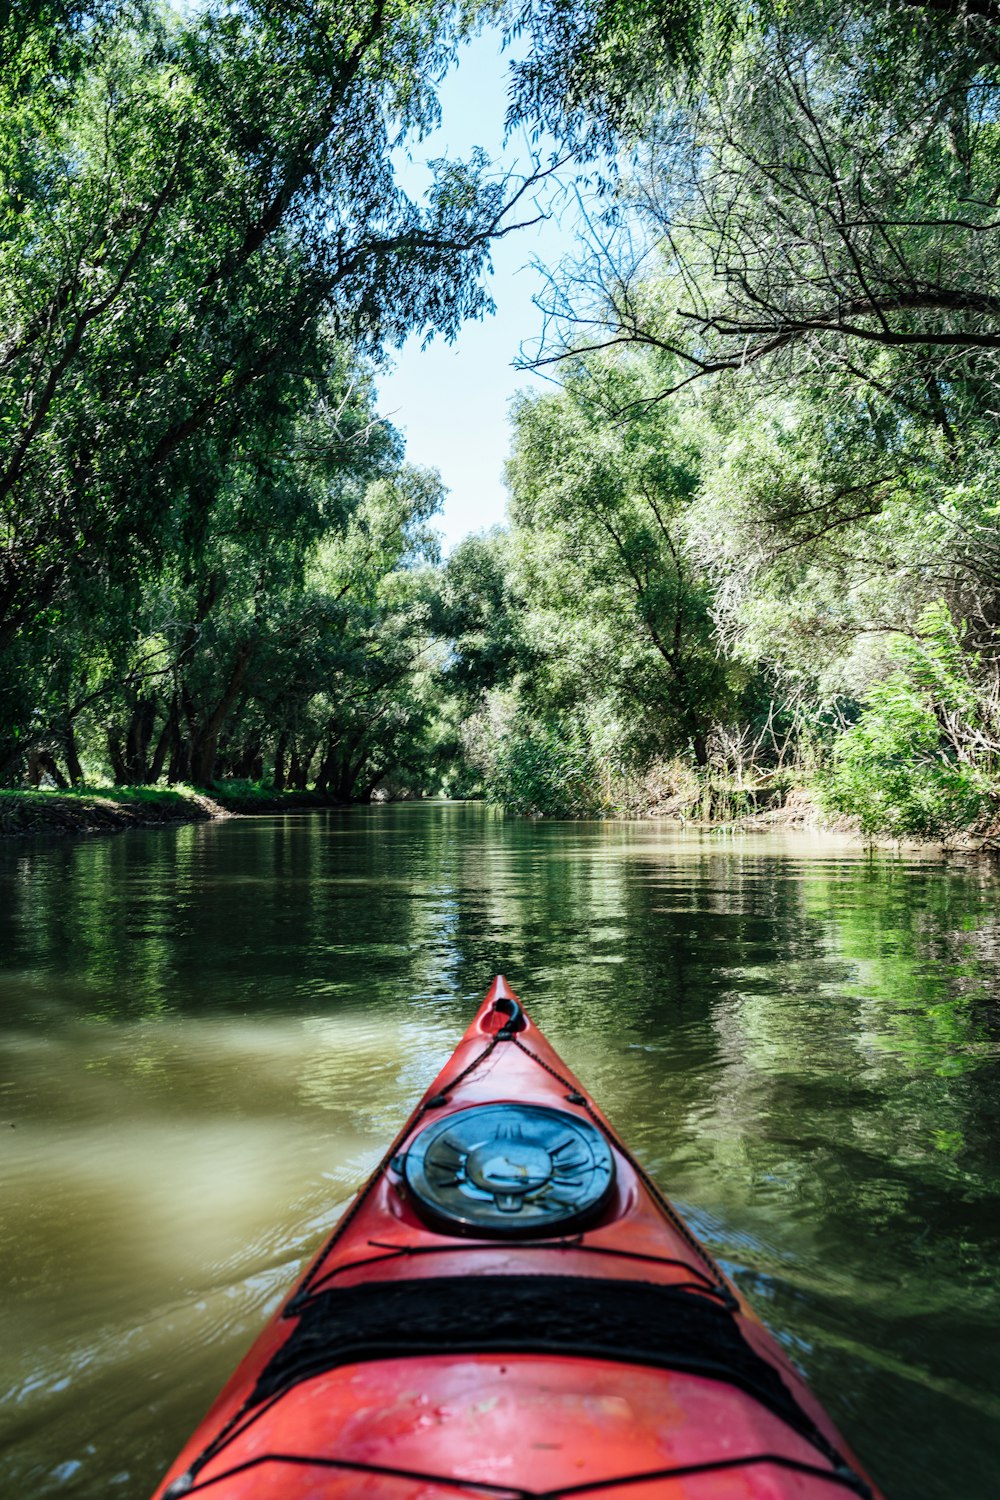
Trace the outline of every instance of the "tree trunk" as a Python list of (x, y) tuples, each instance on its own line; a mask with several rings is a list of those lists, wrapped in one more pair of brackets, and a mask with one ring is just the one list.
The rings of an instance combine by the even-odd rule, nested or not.
[(332, 743), (328, 742), (322, 758), (319, 764), (314, 782), (314, 790), (319, 793), (326, 794), (329, 784), (335, 765), (335, 751)]
[(170, 708), (155, 747), (145, 783), (154, 786), (162, 774), (168, 751), (177, 740), (179, 707), (176, 692), (171, 697)]
[(307, 789), (310, 768), (317, 748), (317, 742), (313, 742), (311, 745), (307, 746), (299, 762), (299, 775), (295, 784), (297, 789), (303, 791)]
[(279, 737), (275, 751), (274, 763), (273, 786), (275, 791), (283, 791), (286, 786), (286, 755), (288, 739), (288, 733), (283, 731)]
[(191, 746), (190, 737), (185, 738), (181, 730), (180, 714), (179, 710), (173, 727), (174, 731), (172, 739), (170, 767), (168, 773), (168, 784), (173, 784), (179, 781), (188, 781), (190, 772)]
[(148, 697), (137, 701), (130, 719), (126, 735), (125, 760), (130, 785), (142, 785), (148, 782), (148, 750), (155, 723), (156, 697)]
[(43, 751), (39, 757), (39, 763), (60, 790), (67, 790), (70, 784), (57, 762), (53, 754), (49, 751)]
[(82, 784), (84, 777), (83, 769), (80, 761), (73, 723), (69, 721), (66, 726), (63, 737), (63, 748), (70, 780), (74, 786)]
[(58, 788), (62, 790), (68, 789), (69, 783), (51, 752), (44, 749), (28, 752), (28, 774), (29, 780), (34, 787), (38, 788), (44, 775), (48, 775)]
[(195, 785), (207, 786), (211, 781), (215, 767), (219, 738), (227, 716), (235, 703), (243, 684), (252, 654), (252, 645), (245, 641), (239, 647), (234, 658), (228, 682), (220, 698), (202, 726), (192, 750), (191, 778)]
[(107, 735), (108, 754), (116, 785), (127, 785), (128, 776), (120, 738), (117, 730), (109, 729)]
[(260, 780), (262, 773), (262, 756), (259, 741), (254, 740), (245, 742), (239, 755), (232, 763), (233, 774), (238, 778), (252, 780)]

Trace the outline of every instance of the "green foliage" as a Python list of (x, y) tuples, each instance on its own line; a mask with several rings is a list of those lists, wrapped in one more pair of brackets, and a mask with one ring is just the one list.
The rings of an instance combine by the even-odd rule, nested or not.
[(713, 639), (709, 583), (689, 548), (688, 517), (699, 479), (701, 437), (697, 415), (682, 407), (647, 403), (650, 372), (635, 363), (606, 358), (577, 364), (559, 395), (520, 400), (514, 407), (515, 443), (510, 466), (516, 586), (529, 611), (523, 630), (535, 657), (519, 685), (520, 696), (547, 710), (584, 707), (594, 730), (613, 742), (619, 760), (638, 762), (684, 750), (705, 764), (711, 727), (734, 703), (740, 685)]
[(608, 809), (601, 790), (599, 765), (585, 736), (577, 727), (562, 723), (545, 723), (513, 729), (500, 744), (487, 779), (486, 788), (488, 800), (512, 813), (534, 817), (589, 818), (600, 816)]
[[(346, 622), (378, 681), (379, 580), (427, 554), (426, 521), (440, 494), (435, 480), (402, 477), (400, 443), (373, 411), (368, 361), (412, 333), (453, 335), (463, 319), (490, 305), (480, 277), (504, 215), (506, 190), (480, 152), (466, 162), (438, 161), (424, 201), (410, 200), (395, 178), (396, 148), (436, 122), (438, 82), (477, 7), (426, 0), (285, 6), (262, 0), (177, 7), (51, 0), (0, 19), (0, 483), (0, 781), (35, 775), (32, 757), (61, 758), (74, 782), (103, 737), (115, 778), (136, 781), (165, 774), (207, 782), (219, 768), (234, 717), (280, 696), (258, 678), (263, 663), (286, 670), (292, 643), (317, 630), (330, 642)], [(302, 598), (304, 573), (322, 538), (348, 543), (354, 558), (324, 604), (322, 587)], [(244, 743), (241, 754), (255, 763), (267, 746)], [(407, 612), (391, 606), (392, 636)]]
[(996, 418), (1000, 396), (995, 191), (1000, 155), (1000, 80), (994, 9), (872, 0), (772, 0), (753, 6), (716, 0), (586, 1), (533, 9), (533, 50), (516, 70), (515, 114), (542, 121), (579, 151), (604, 151), (594, 168), (605, 189), (573, 255), (551, 273), (540, 362), (565, 382), (561, 394), (519, 405), (512, 467), (513, 561), (534, 665), (510, 676), (504, 689), (515, 708), (582, 716), (609, 772), (638, 775), (676, 754), (689, 758), (712, 788), (792, 765), (800, 776), (833, 757), (828, 804), (856, 812), (868, 832), (936, 836), (973, 823), (984, 807), (1000, 743), (1000, 673)]
[(569, 5), (560, 0), (540, 0), (519, 10), (520, 24), (527, 27), (534, 46), (514, 69), (512, 118), (538, 123), (582, 152), (592, 154), (613, 145), (620, 135), (636, 135), (660, 102), (664, 85), (677, 89), (702, 64), (728, 58), (732, 38), (751, 17), (760, 25), (773, 15), (772, 5), (752, 6), (742, 0), (581, 0)]
[(868, 837), (913, 838), (944, 838), (975, 823), (987, 804), (990, 791), (980, 772), (951, 758), (942, 749), (940, 732), (934, 713), (901, 674), (870, 690), (861, 719), (834, 748), (833, 768), (821, 786), (827, 808), (856, 817)]
[[(429, 0), (145, 6), (101, 0), (47, 0), (0, 17), (0, 785), (228, 783), (353, 798), (445, 788), (536, 815), (592, 815), (618, 786), (689, 779), (702, 813), (727, 817), (828, 761), (827, 805), (856, 814), (868, 834), (939, 836), (971, 823), (984, 810), (1000, 743), (998, 363), (995, 191), (1000, 165), (1000, 62), (986, 6), (890, 5), (884, 0), (537, 0), (513, 6)], [(490, 305), (480, 275), (504, 216), (504, 190), (483, 155), (438, 164), (424, 201), (410, 201), (395, 178), (396, 147), (437, 121), (437, 86), (457, 42), (487, 15), (527, 40), (513, 66), (512, 118), (546, 125), (590, 165), (605, 191), (573, 266), (552, 275), (550, 312), (562, 389), (514, 402), (510, 529), (467, 540), (441, 568), (431, 522), (443, 494), (437, 474), (405, 465), (400, 437), (376, 413), (372, 373), (383, 349), (416, 331), (446, 335)]]
[(992, 788), (981, 764), (973, 763), (961, 744), (976, 728), (976, 695), (970, 684), (957, 632), (945, 605), (939, 605), (924, 612), (921, 640), (900, 640), (892, 650), (901, 667), (869, 689), (859, 719), (835, 746), (830, 772), (821, 780), (822, 795), (829, 809), (857, 817), (868, 837), (914, 838), (945, 838), (975, 823), (989, 805)]
[(520, 672), (530, 669), (533, 655), (523, 627), (524, 599), (520, 597), (512, 563), (511, 537), (498, 528), (485, 535), (468, 537), (454, 549), (445, 566), (433, 601), (432, 625), (437, 634), (450, 643), (450, 656), (443, 673), (446, 685), (465, 708), (476, 704), (482, 695), (509, 682)]

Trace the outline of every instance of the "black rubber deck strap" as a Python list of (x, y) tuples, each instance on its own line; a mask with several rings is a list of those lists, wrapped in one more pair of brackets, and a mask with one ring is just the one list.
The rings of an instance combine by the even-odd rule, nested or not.
[(304, 1305), (298, 1326), (262, 1371), (247, 1407), (265, 1402), (293, 1386), (338, 1366), (395, 1358), (443, 1355), (524, 1353), (579, 1356), (680, 1371), (727, 1382), (752, 1396), (836, 1464), (841, 1458), (795, 1400), (776, 1367), (759, 1355), (744, 1337), (735, 1317), (700, 1293), (643, 1282), (539, 1274), (441, 1277), (378, 1282), (318, 1292)]
[(413, 1470), (326, 1455), (290, 1454), (268, 1451), (202, 1480), (194, 1480), (177, 1491), (178, 1497), (199, 1493), (227, 1480), (271, 1464), (351, 1472), (369, 1476), (407, 1479), (435, 1487), (496, 1496), (503, 1500), (563, 1500), (597, 1491), (625, 1490), (634, 1485), (647, 1485), (653, 1481), (699, 1476), (758, 1466), (768, 1466), (841, 1485), (871, 1500), (871, 1491), (862, 1481), (860, 1489), (855, 1476), (821, 1468), (781, 1454), (757, 1452), (726, 1458), (602, 1478), (541, 1491), (469, 1477)]

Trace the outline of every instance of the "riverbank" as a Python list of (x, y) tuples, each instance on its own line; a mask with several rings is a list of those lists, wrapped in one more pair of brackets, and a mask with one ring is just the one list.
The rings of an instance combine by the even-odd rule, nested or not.
[(0, 837), (88, 835), (119, 832), (131, 829), (220, 820), (236, 815), (282, 812), (344, 805), (336, 799), (316, 793), (296, 791), (274, 792), (242, 784), (214, 787), (210, 793), (187, 786), (168, 788), (86, 788), (62, 791), (48, 790), (0, 791)]
[(705, 796), (678, 795), (614, 811), (615, 819), (669, 819), (684, 825), (703, 827), (717, 833), (742, 834), (793, 832), (845, 835), (868, 848), (894, 851), (913, 850), (954, 854), (1000, 855), (1000, 818), (992, 814), (976, 825), (928, 838), (914, 836), (895, 838), (866, 833), (859, 818), (825, 809), (811, 788), (799, 785), (776, 789), (738, 788), (721, 783)]
[(627, 819), (669, 819), (722, 832), (746, 833), (788, 830), (847, 835), (870, 848), (934, 850), (997, 855), (1000, 851), (1000, 791), (996, 791), (968, 823), (957, 820), (941, 807), (936, 813), (915, 801), (908, 818), (900, 819), (898, 806), (889, 801), (878, 826), (865, 826), (864, 818), (833, 806), (820, 780), (784, 769), (746, 777), (712, 775), (677, 760), (658, 764), (640, 776), (620, 779), (610, 787), (611, 817)]
[[(86, 836), (249, 816), (344, 807), (350, 804), (314, 791), (261, 789), (247, 782), (218, 785), (208, 792), (184, 785), (171, 788), (96, 788), (73, 790), (0, 790), (0, 839), (35, 836), (50, 837)], [(1000, 822), (994, 820), (975, 828), (953, 832), (949, 839), (908, 838), (903, 841), (866, 836), (857, 819), (831, 813), (820, 805), (809, 788), (796, 785), (735, 786), (720, 782), (692, 788), (644, 783), (605, 814), (612, 821), (664, 820), (725, 833), (805, 831), (847, 834), (872, 847), (950, 849), (954, 852), (1000, 853)]]
[(824, 813), (811, 788), (793, 772), (781, 770), (740, 778), (699, 770), (679, 759), (654, 764), (643, 774), (613, 778), (608, 786), (608, 801), (616, 818), (668, 818), (717, 826), (739, 825), (831, 827), (841, 831), (841, 820)]
[[(314, 791), (276, 791), (241, 782), (215, 785), (209, 792), (189, 786), (2, 790), (0, 794), (0, 837), (86, 835), (224, 819), (230, 817), (346, 806), (345, 802)], [(843, 820), (825, 818), (808, 792), (799, 787), (735, 788), (727, 783), (687, 783), (679, 787), (652, 777), (630, 785), (605, 815), (617, 820), (658, 819), (716, 827), (834, 827), (839, 831), (852, 831)]]

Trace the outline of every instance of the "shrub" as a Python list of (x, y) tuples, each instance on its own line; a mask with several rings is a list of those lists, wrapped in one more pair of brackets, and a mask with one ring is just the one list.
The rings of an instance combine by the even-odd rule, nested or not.
[(486, 780), (487, 800), (514, 814), (563, 818), (601, 816), (606, 809), (606, 799), (601, 790), (600, 772), (588, 741), (577, 729), (546, 724), (511, 731), (500, 745)]
[(820, 797), (827, 808), (857, 817), (866, 836), (944, 838), (977, 822), (992, 797), (990, 783), (984, 769), (963, 752), (963, 741), (973, 739), (976, 716), (976, 696), (951, 617), (943, 603), (930, 608), (921, 619), (922, 639), (900, 641), (893, 649), (902, 666), (869, 690), (860, 718), (835, 746), (830, 769), (820, 782)]

